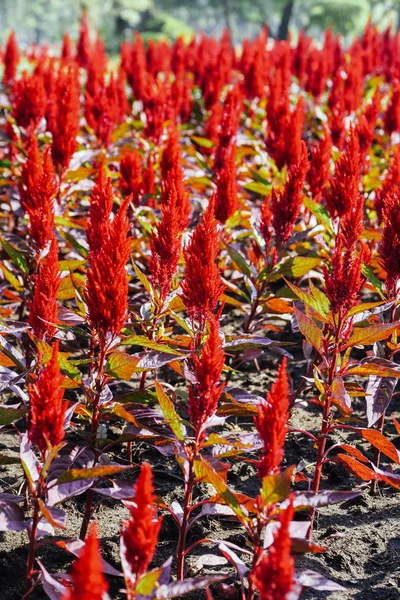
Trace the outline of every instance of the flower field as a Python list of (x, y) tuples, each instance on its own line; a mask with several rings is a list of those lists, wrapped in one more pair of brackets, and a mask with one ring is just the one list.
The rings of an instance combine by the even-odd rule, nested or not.
[(0, 328), (0, 597), (8, 600), (16, 598), (166, 600), (170, 598), (261, 600), (397, 598), (400, 507), (400, 427), (396, 387), (400, 372), (400, 34), (369, 26), (348, 47), (328, 29), (319, 44), (301, 32), (297, 43), (269, 40), (267, 31), (235, 48), (226, 32), (220, 40), (202, 35), (188, 42), (143, 41), (139, 34), (122, 45), (119, 59), (109, 59), (99, 36), (92, 38), (84, 15), (77, 44), (66, 33), (60, 51), (38, 46), (22, 50), (13, 32), (1, 52), (3, 66), (0, 99)]

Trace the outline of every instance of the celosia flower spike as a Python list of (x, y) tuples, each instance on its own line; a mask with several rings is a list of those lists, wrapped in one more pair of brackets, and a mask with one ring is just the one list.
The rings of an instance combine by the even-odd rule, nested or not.
[(307, 174), (307, 179), (314, 201), (319, 202), (324, 191), (329, 177), (329, 171), (332, 149), (332, 141), (328, 127), (324, 127), (324, 134), (320, 141), (312, 147), (311, 152), (310, 168)]
[(128, 520), (124, 523), (121, 536), (121, 557), (128, 595), (128, 600), (135, 598), (134, 591), (138, 580), (147, 570), (153, 558), (156, 549), (162, 518), (157, 516), (157, 510), (154, 504), (155, 500), (152, 478), (152, 471), (149, 463), (142, 463), (140, 474), (134, 487), (135, 494), (133, 503), (128, 506), (130, 513)]
[(14, 81), (16, 74), (20, 56), (18, 45), (14, 31), (11, 32), (8, 38), (4, 55), (4, 72), (3, 79), (4, 85), (7, 85)]
[(171, 286), (171, 282), (177, 268), (181, 251), (181, 243), (180, 210), (176, 188), (173, 183), (170, 187), (168, 199), (162, 206), (162, 216), (156, 231), (152, 236), (150, 244), (151, 250), (151, 257), (149, 267), (152, 278), (153, 284), (159, 287), (161, 302), (164, 302)]
[(64, 390), (61, 386), (64, 379), (60, 371), (58, 353), (59, 344), (57, 340), (53, 347), (52, 356), (46, 367), (42, 368), (39, 372), (36, 382), (28, 385), (29, 401), (28, 435), (29, 439), (40, 451), (44, 459), (47, 452), (48, 444), (52, 447), (56, 446), (62, 442), (64, 438), (64, 420), (67, 404), (63, 402)]
[(195, 229), (186, 250), (184, 251), (186, 267), (185, 278), (182, 284), (182, 296), (189, 315), (193, 321), (197, 320), (201, 331), (203, 330), (206, 322), (215, 310), (224, 289), (219, 268), (216, 262), (219, 249), (219, 238), (217, 228), (217, 222), (214, 216), (214, 200), (212, 197), (205, 213)]
[(224, 165), (217, 174), (217, 187), (215, 195), (215, 216), (221, 223), (225, 223), (235, 212), (239, 208), (237, 178), (236, 167), (236, 147), (233, 143), (226, 152)]
[(360, 161), (359, 140), (356, 131), (352, 130), (346, 149), (336, 164), (335, 173), (331, 181), (330, 189), (326, 196), (326, 204), (328, 212), (332, 218), (339, 217), (343, 217), (345, 213), (350, 211), (352, 207), (357, 200), (359, 194), (360, 176)]
[(292, 544), (289, 531), (290, 523), (292, 522), (294, 513), (293, 502), (291, 499), (290, 505), (281, 513), (279, 520), (279, 528), (274, 535), (274, 540), (272, 544), (268, 549), (264, 551), (251, 576), (252, 580), (259, 592), (259, 596), (260, 600), (286, 600), (294, 584), (294, 560), (291, 554), (291, 550)]
[(40, 266), (38, 274), (35, 276), (34, 285), (33, 298), (29, 305), (29, 316), (28, 321), (35, 335), (40, 339), (48, 341), (56, 334), (57, 330), (56, 324), (58, 319), (58, 313), (57, 296), (61, 281), (58, 259), (58, 244), (55, 235), (51, 242), (49, 251), (47, 255)]
[(85, 541), (85, 545), (81, 551), (78, 558), (73, 563), (71, 575), (71, 588), (67, 590), (62, 599), (63, 600), (104, 600), (105, 595), (108, 590), (108, 584), (104, 576), (100, 546), (97, 534), (97, 523), (92, 523)]
[(201, 358), (195, 357), (194, 362), (194, 371), (196, 380), (196, 384), (192, 385), (189, 391), (189, 410), (190, 420), (195, 430), (197, 441), (200, 441), (203, 433), (203, 426), (209, 418), (215, 414), (223, 387), (220, 380), (224, 364), (225, 356), (223, 348), (222, 340), (220, 336), (218, 323), (214, 315), (209, 322), (210, 328), (209, 335), (203, 348), (201, 354)]
[(143, 185), (143, 158), (137, 150), (133, 149), (134, 150), (126, 150), (123, 155), (120, 162), (120, 185), (121, 191), (124, 196), (131, 196), (131, 200), (135, 206), (139, 205), (141, 197)]
[(290, 237), (299, 214), (303, 198), (302, 191), (305, 179), (309, 166), (306, 144), (301, 141), (301, 157), (298, 163), (295, 164), (289, 169), (283, 192), (277, 192), (274, 187), (271, 194), (270, 204), (272, 215), (272, 223), (275, 233), (276, 248), (280, 248), (286, 244)]
[(260, 479), (278, 472), (282, 461), (284, 452), (283, 448), (288, 428), (287, 424), (289, 416), (289, 386), (287, 374), (287, 359), (284, 358), (279, 368), (277, 379), (273, 384), (265, 399), (258, 407), (258, 413), (254, 420), (256, 428), (263, 442), (263, 448), (260, 459), (257, 464)]
[(398, 189), (385, 198), (383, 212), (383, 227), (382, 238), (378, 248), (381, 265), (385, 269), (387, 276), (385, 285), (388, 297), (395, 297), (398, 291), (400, 278), (400, 193)]

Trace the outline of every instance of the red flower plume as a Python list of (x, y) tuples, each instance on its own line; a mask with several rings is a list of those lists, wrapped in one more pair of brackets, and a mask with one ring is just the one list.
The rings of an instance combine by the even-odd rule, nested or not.
[(53, 447), (61, 443), (64, 438), (64, 420), (67, 404), (63, 402), (64, 390), (61, 386), (64, 378), (61, 374), (58, 359), (58, 350), (59, 344), (57, 340), (53, 347), (52, 356), (46, 367), (40, 370), (36, 382), (28, 385), (29, 401), (28, 437), (31, 442), (36, 445), (44, 458), (47, 451), (48, 443)]
[(68, 32), (64, 33), (61, 51), (61, 57), (64, 61), (71, 60), (73, 57), (74, 53), (73, 44), (71, 39), (68, 33), (66, 33)]
[(390, 135), (395, 132), (400, 131), (400, 82), (395, 82), (393, 86), (393, 90), (391, 99), (387, 109), (384, 116), (384, 127), (386, 132)]
[(116, 215), (112, 215), (112, 194), (111, 181), (105, 177), (104, 169), (102, 165), (93, 195), (87, 228), (87, 235), (90, 249), (86, 288), (86, 299), (90, 326), (97, 336), (101, 344), (105, 345), (107, 337), (113, 339), (119, 335), (127, 316), (128, 284), (126, 269), (126, 263), (130, 253), (131, 241), (128, 235), (130, 227), (126, 212), (130, 201), (129, 196), (120, 207)]
[(120, 162), (120, 188), (124, 196), (131, 196), (131, 200), (135, 206), (138, 206), (140, 202), (143, 185), (143, 160), (141, 155), (137, 150), (133, 149), (134, 150), (126, 150), (123, 155)]
[(236, 166), (236, 146), (232, 144), (225, 156), (225, 161), (223, 166), (217, 175), (217, 187), (215, 195), (215, 216), (221, 223), (225, 223), (235, 212), (239, 208), (237, 179)]
[(130, 512), (129, 518), (123, 525), (121, 537), (121, 556), (123, 569), (127, 586), (128, 598), (134, 598), (134, 590), (138, 580), (147, 570), (153, 558), (156, 549), (162, 518), (157, 516), (157, 510), (154, 504), (155, 499), (152, 478), (152, 471), (149, 463), (143, 463), (135, 487), (134, 503), (130, 503), (128, 507)]
[(278, 472), (283, 458), (283, 448), (288, 428), (287, 424), (289, 416), (289, 387), (287, 375), (287, 359), (284, 358), (279, 368), (277, 379), (272, 386), (266, 397), (265, 401), (258, 406), (258, 413), (254, 420), (255, 425), (264, 445), (260, 461), (257, 464), (259, 477), (262, 479), (267, 476)]
[(386, 198), (394, 192), (396, 192), (400, 183), (400, 147), (398, 144), (394, 151), (393, 157), (382, 185), (375, 193), (376, 195), (374, 204), (377, 214), (379, 223), (382, 222), (384, 206)]
[(108, 589), (108, 585), (104, 575), (99, 541), (97, 535), (97, 523), (92, 523), (85, 541), (85, 546), (81, 551), (78, 558), (74, 561), (71, 572), (72, 586), (64, 595), (62, 600), (102, 600)]
[(332, 140), (328, 128), (324, 126), (324, 134), (320, 141), (312, 147), (311, 152), (310, 168), (307, 174), (307, 179), (314, 201), (319, 202), (324, 191), (329, 177), (329, 171), (332, 149)]
[(219, 249), (219, 240), (217, 228), (217, 222), (214, 216), (214, 199), (212, 198), (203, 217), (195, 229), (187, 248), (184, 252), (186, 265), (185, 278), (182, 284), (182, 296), (189, 315), (192, 320), (198, 320), (200, 329), (203, 330), (206, 322), (215, 310), (219, 299), (224, 289), (219, 268), (216, 262)]
[(156, 231), (152, 236), (150, 244), (151, 250), (151, 257), (149, 267), (153, 283), (159, 287), (161, 300), (164, 301), (170, 289), (172, 279), (176, 271), (178, 265), (181, 249), (180, 209), (177, 192), (173, 182), (169, 189), (169, 193), (167, 201), (162, 204), (162, 216)]
[(334, 177), (331, 180), (330, 189), (326, 196), (326, 205), (329, 213), (332, 218), (338, 216), (340, 219), (345, 213), (350, 211), (357, 199), (359, 194), (360, 176), (360, 160), (359, 141), (355, 130), (352, 130), (346, 149), (336, 164)]
[(26, 128), (31, 125), (34, 128), (36, 128), (45, 115), (46, 107), (46, 97), (43, 79), (42, 75), (34, 73), (31, 76), (24, 72), (19, 80), (15, 81), (12, 89), (13, 95), (12, 115), (19, 126)]
[(80, 67), (86, 68), (89, 64), (92, 50), (92, 44), (90, 39), (87, 12), (85, 9), (82, 14), (79, 33), (79, 38), (77, 44), (76, 55), (76, 59)]
[(54, 198), (58, 189), (50, 154), (50, 148), (46, 148), (42, 161), (36, 138), (31, 132), (29, 138), (29, 144), (27, 152), (27, 159), (22, 168), (20, 189), (22, 209), (28, 214), (29, 220), (29, 231), (38, 252), (42, 251), (53, 237), (54, 223)]
[(196, 384), (192, 385), (189, 391), (189, 410), (190, 420), (196, 432), (196, 437), (201, 436), (202, 431), (202, 427), (209, 418), (215, 414), (223, 387), (220, 380), (224, 364), (225, 356), (216, 318), (213, 316), (210, 320), (210, 332), (202, 351), (201, 358), (194, 357), (194, 368)]
[(3, 79), (4, 85), (8, 85), (10, 83), (15, 79), (17, 68), (19, 62), (20, 56), (18, 45), (14, 31), (12, 31), (9, 36), (7, 42), (3, 60), (4, 60), (4, 72)]
[(400, 193), (398, 189), (385, 197), (383, 212), (383, 227), (382, 238), (378, 248), (381, 265), (385, 269), (387, 276), (385, 283), (386, 290), (389, 297), (395, 297), (398, 290), (398, 283), (400, 279)]
[(301, 141), (301, 157), (298, 163), (295, 164), (289, 169), (283, 192), (278, 192), (273, 188), (271, 195), (270, 204), (272, 215), (272, 223), (275, 233), (275, 239), (277, 248), (281, 248), (289, 240), (294, 226), (299, 214), (303, 198), (302, 193), (304, 182), (309, 166), (307, 154), (307, 149), (305, 143)]
[(29, 305), (30, 312), (28, 322), (37, 338), (48, 341), (57, 333), (57, 327), (53, 324), (57, 323), (58, 317), (58, 313), (57, 296), (61, 281), (58, 259), (58, 246), (56, 237), (54, 236), (51, 242), (49, 251), (47, 255), (40, 266), (39, 271), (34, 280), (34, 285), (33, 298)]
[(274, 540), (272, 544), (268, 549), (264, 551), (251, 576), (252, 580), (259, 592), (259, 596), (260, 600), (286, 600), (291, 589), (294, 583), (294, 561), (291, 555), (291, 550), (292, 544), (289, 531), (290, 524), (293, 519), (294, 510), (292, 500), (289, 505), (281, 514), (279, 518), (279, 527), (274, 536)]

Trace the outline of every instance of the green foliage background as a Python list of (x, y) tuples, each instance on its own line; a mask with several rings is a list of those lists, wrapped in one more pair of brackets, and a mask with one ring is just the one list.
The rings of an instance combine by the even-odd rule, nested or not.
[(21, 43), (44, 42), (54, 43), (60, 41), (64, 31), (68, 31), (73, 37), (77, 36), (80, 16), (83, 8), (87, 8), (92, 27), (100, 32), (110, 52), (116, 52), (122, 40), (130, 39), (132, 30), (137, 29), (149, 37), (167, 37), (173, 39), (180, 35), (188, 36), (201, 29), (210, 34), (219, 35), (224, 27), (228, 27), (235, 41), (239, 41), (242, 37), (255, 35), (263, 24), (268, 24), (272, 35), (285, 34), (286, 20), (294, 34), (302, 27), (310, 34), (317, 35), (328, 26), (345, 36), (360, 32), (365, 25), (369, 15), (382, 27), (392, 23), (396, 28), (400, 20), (400, 0), (0, 0), (1, 42), (7, 37), (9, 29), (14, 28)]

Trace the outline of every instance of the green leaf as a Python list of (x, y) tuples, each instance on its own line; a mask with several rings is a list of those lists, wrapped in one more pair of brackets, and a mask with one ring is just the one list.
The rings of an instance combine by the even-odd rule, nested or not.
[(363, 264), (362, 267), (362, 272), (364, 275), (368, 280), (375, 288), (378, 292), (381, 297), (385, 298), (383, 287), (383, 285), (381, 281), (374, 273), (372, 269), (369, 265)]
[(206, 138), (198, 136), (191, 136), (191, 140), (198, 145), (202, 147), (209, 148), (213, 148), (215, 144), (210, 140)]
[(266, 196), (270, 194), (272, 187), (272, 185), (268, 186), (260, 182), (253, 181), (251, 182), (246, 184), (242, 186), (244, 190), (245, 189), (249, 191), (254, 192), (263, 196)]
[(264, 504), (272, 504), (283, 501), (289, 496), (291, 485), (294, 468), (294, 466), (292, 466), (287, 469), (279, 473), (267, 476), (262, 479), (261, 497)]
[(139, 358), (121, 351), (115, 350), (107, 355), (107, 361), (105, 371), (106, 373), (116, 379), (121, 379), (125, 381), (129, 381), (135, 371), (136, 366), (139, 361)]
[(182, 421), (176, 411), (173, 403), (165, 393), (161, 385), (156, 381), (155, 382), (156, 392), (158, 401), (165, 418), (171, 429), (179, 441), (183, 442), (185, 437), (182, 425)]
[(322, 206), (311, 199), (304, 196), (303, 202), (304, 206), (313, 214), (314, 214), (319, 222), (324, 225), (327, 231), (332, 235), (333, 234), (330, 217), (328, 211)]
[(244, 513), (240, 503), (233, 493), (228, 487), (224, 479), (204, 457), (198, 454), (194, 462), (194, 469), (196, 477), (198, 481), (204, 481), (211, 484), (229, 507), (233, 510), (241, 522), (248, 521), (248, 516)]
[(26, 260), (22, 252), (14, 246), (10, 244), (2, 237), (0, 239), (4, 249), (12, 260), (20, 269), (23, 273), (28, 274), (29, 270)]
[(376, 342), (387, 339), (394, 331), (400, 327), (400, 322), (394, 323), (378, 324), (363, 328), (355, 328), (348, 342), (343, 346), (342, 350), (358, 345), (370, 345)]
[(2, 406), (4, 407), (0, 407), (0, 426), (8, 425), (18, 420), (24, 416), (27, 412), (24, 407), (18, 408), (14, 408), (8, 407)]
[(295, 256), (297, 257), (290, 258), (280, 265), (275, 272), (281, 275), (293, 277), (298, 278), (303, 276), (313, 269), (320, 265), (321, 259), (317, 257), (311, 257)]
[(133, 267), (138, 278), (152, 299), (154, 298), (155, 294), (153, 287), (150, 282), (146, 276), (139, 268), (135, 263), (133, 263)]
[(58, 478), (57, 485), (82, 480), (92, 479), (100, 477), (107, 477), (132, 468), (131, 466), (113, 465), (102, 465), (94, 467), (79, 469), (68, 469)]
[(147, 573), (141, 577), (135, 589), (136, 594), (140, 594), (141, 595), (150, 597), (161, 575), (164, 571), (164, 567), (156, 570)]
[(231, 259), (235, 265), (238, 270), (245, 275), (250, 279), (252, 278), (252, 273), (250, 267), (243, 256), (231, 246), (225, 243), (225, 247)]
[(144, 336), (132, 335), (122, 340), (121, 344), (124, 345), (139, 346), (144, 348), (148, 348), (170, 354), (180, 356), (183, 354), (180, 351), (170, 347), (169, 345), (159, 343), (155, 341), (151, 340)]
[(317, 326), (313, 320), (299, 311), (294, 307), (294, 313), (297, 319), (299, 329), (302, 334), (306, 339), (318, 352), (322, 352), (322, 332)]
[(284, 278), (286, 283), (289, 287), (296, 295), (302, 301), (313, 309), (323, 320), (327, 320), (329, 309), (329, 304), (327, 298), (322, 292), (315, 297), (315, 291), (317, 288), (313, 287), (314, 296), (306, 291), (296, 286)]

